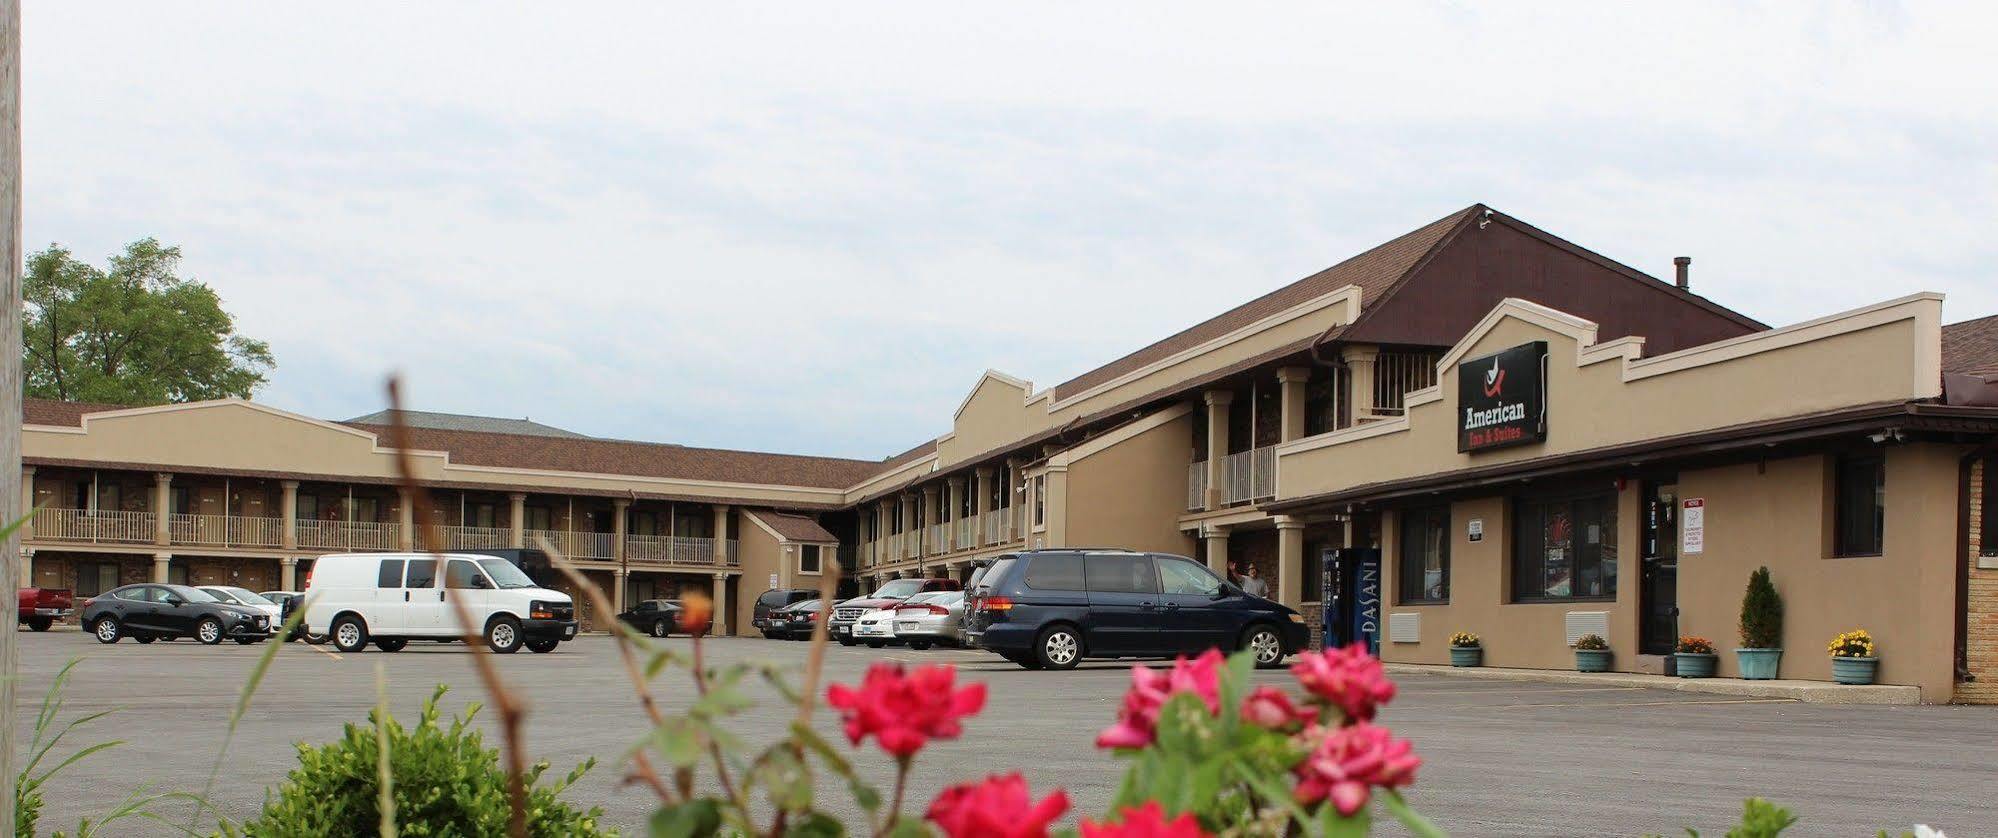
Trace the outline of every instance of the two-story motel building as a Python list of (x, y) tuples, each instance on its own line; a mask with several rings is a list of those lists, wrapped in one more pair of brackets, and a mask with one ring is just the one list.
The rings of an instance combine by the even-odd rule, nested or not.
[[(1575, 633), (1604, 633), (1622, 670), (1657, 671), (1677, 634), (1703, 634), (1727, 646), (1748, 571), (1767, 564), (1790, 603), (1785, 677), (1828, 678), (1822, 647), (1836, 631), (1864, 625), (1883, 642), (1882, 681), (1921, 686), (1925, 700), (1998, 700), (1978, 675), (1997, 667), (1998, 527), (1982, 527), (1983, 461), (1998, 424), (1998, 319), (1942, 327), (1940, 297), (1921, 294), (1777, 330), (1693, 294), (1682, 263), (1675, 283), (1656, 279), (1476, 204), (1048, 389), (992, 371), (974, 383), (942, 436), (883, 461), (794, 456), (599, 439), (528, 422), (409, 412), (410, 446), (447, 548), (523, 548), (547, 538), (624, 603), (699, 586), (722, 602), (724, 631), (745, 632), (754, 595), (770, 587), (809, 586), (830, 562), (867, 588), (899, 575), (967, 575), (975, 559), (1037, 546), (1126, 547), (1201, 556), (1215, 568), (1254, 564), (1279, 600), (1319, 617), (1329, 596), (1341, 627), (1367, 616), (1385, 660), (1440, 662), (1452, 631), (1479, 632), (1492, 667), (1564, 668)], [(399, 494), (384, 414), (327, 422), (240, 400), (134, 408), (28, 400), (23, 441), (30, 581), (89, 593), (148, 578), (295, 590), (314, 554), (428, 547), (410, 502)], [(1461, 369), (1485, 375), (1502, 354), (1531, 388), (1527, 405), (1460, 404)], [(1685, 503), (1700, 500), (1696, 550), (1686, 550)], [(1377, 576), (1353, 573), (1367, 554), (1344, 547), (1379, 548)]]

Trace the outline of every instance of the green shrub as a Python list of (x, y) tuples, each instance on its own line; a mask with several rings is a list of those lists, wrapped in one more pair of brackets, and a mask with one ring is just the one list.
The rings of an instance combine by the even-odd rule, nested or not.
[(1752, 572), (1744, 598), (1740, 617), (1739, 634), (1743, 648), (1760, 649), (1780, 648), (1782, 640), (1783, 608), (1781, 599), (1773, 585), (1767, 566)]
[[(396, 823), (401, 836), (482, 836), (506, 834), (510, 815), (505, 776), (497, 749), (484, 747), (481, 733), (469, 725), (479, 706), (475, 703), (446, 727), (439, 724), (437, 701), (447, 690), (442, 684), (424, 704), (418, 724), (408, 730), (392, 718), (377, 719), (373, 710), (370, 725), (347, 724), (342, 739), (322, 746), (298, 745), (299, 765), (267, 801), (258, 817), (241, 825), (242, 835), (329, 838), (376, 834), (380, 822), (377, 725), (386, 731)], [(594, 765), (592, 758), (553, 786), (534, 786), (549, 764), (538, 762), (528, 770), (528, 833), (534, 837), (616, 835), (600, 826), (601, 808), (580, 811), (556, 798)]]

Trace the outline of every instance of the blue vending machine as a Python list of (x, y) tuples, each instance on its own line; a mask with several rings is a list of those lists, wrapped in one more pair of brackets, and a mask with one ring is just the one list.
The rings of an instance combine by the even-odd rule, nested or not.
[(1370, 653), (1378, 655), (1381, 591), (1380, 553), (1378, 549), (1354, 547), (1329, 550), (1323, 562), (1322, 599), (1324, 606), (1322, 631), (1326, 648), (1344, 647), (1355, 642), (1365, 642)]

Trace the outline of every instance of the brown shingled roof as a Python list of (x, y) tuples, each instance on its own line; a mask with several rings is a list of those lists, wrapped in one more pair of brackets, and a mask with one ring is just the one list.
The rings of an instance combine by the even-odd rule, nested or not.
[(115, 410), (127, 409), (133, 406), (104, 403), (70, 402), (29, 397), (23, 399), (23, 424), (80, 427), (83, 414)]
[(1358, 285), (1363, 292), (1362, 305), (1368, 305), (1399, 281), (1457, 225), (1482, 208), (1475, 204), (1359, 254), (1326, 269), (1285, 286), (1061, 384), (1054, 389), (1057, 400), (1100, 384), (1279, 312), (1348, 285)]
[[(844, 489), (881, 470), (882, 462), (690, 447), (663, 444), (586, 438), (582, 439), (422, 428), (407, 428), (409, 445), (415, 449), (447, 451), (456, 464), (617, 475)], [(389, 438), (389, 427), (354, 423), (353, 427)]]
[(838, 538), (829, 532), (813, 518), (808, 516), (776, 512), (768, 510), (751, 510), (750, 513), (786, 540), (800, 542), (837, 542)]
[(1946, 373), (1975, 374), (1998, 373), (1998, 314), (1981, 318), (1943, 326), (1941, 332), (1942, 369)]

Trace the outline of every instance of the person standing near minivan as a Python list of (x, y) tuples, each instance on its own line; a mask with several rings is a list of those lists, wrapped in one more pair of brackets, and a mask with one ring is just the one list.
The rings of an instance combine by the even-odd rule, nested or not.
[(1258, 567), (1252, 563), (1246, 563), (1238, 584), (1246, 595), (1267, 599), (1269, 589), (1267, 583), (1260, 577)]

